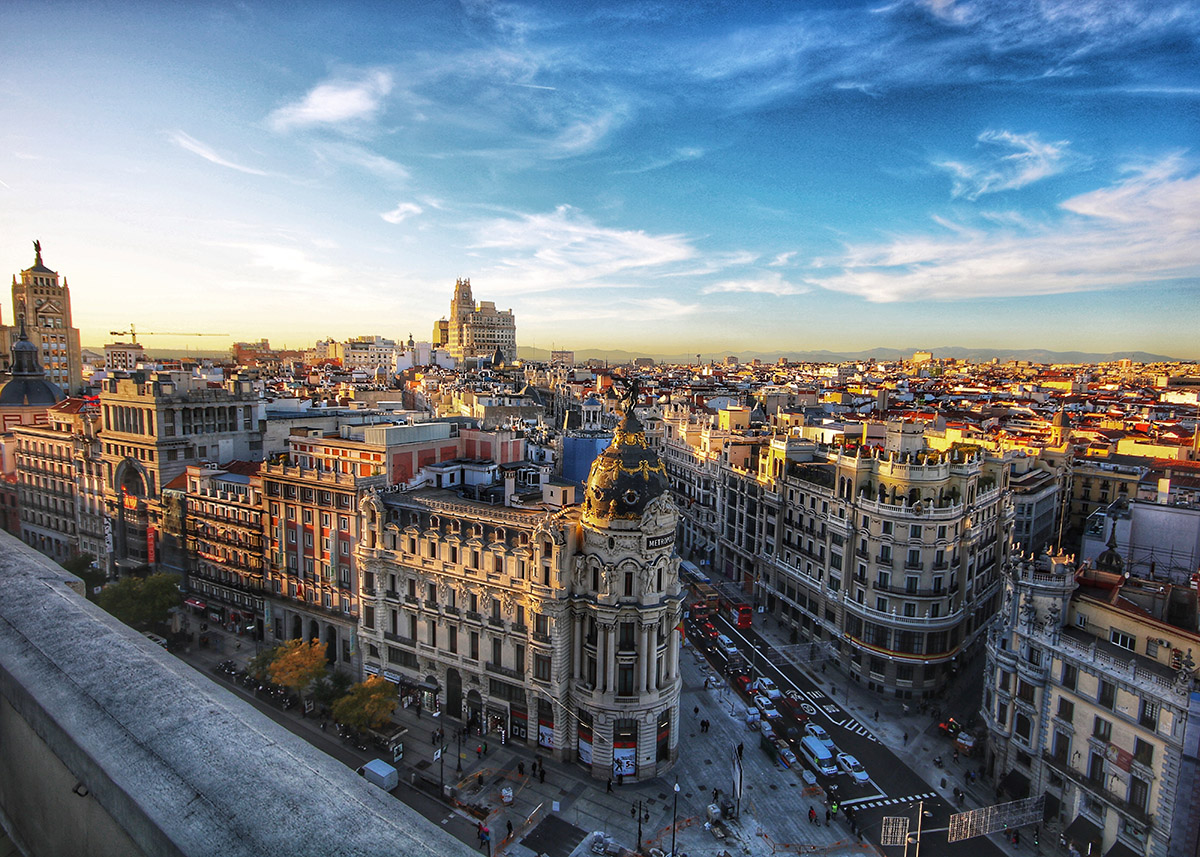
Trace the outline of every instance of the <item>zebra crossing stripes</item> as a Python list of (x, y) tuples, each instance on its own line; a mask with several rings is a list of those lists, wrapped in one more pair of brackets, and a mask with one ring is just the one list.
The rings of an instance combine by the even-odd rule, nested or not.
[(898, 804), (907, 804), (938, 797), (937, 793), (932, 792), (922, 794), (893, 798), (865, 798), (840, 802), (840, 806), (844, 807), (851, 806), (856, 809), (869, 809), (890, 806)]
[(878, 743), (877, 737), (863, 724), (855, 719), (851, 719), (839, 725), (841, 725), (846, 730), (864, 737), (874, 742)]

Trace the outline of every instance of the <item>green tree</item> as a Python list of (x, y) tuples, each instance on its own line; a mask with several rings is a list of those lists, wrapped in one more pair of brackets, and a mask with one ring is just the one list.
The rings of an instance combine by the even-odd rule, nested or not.
[(172, 574), (159, 573), (143, 578), (130, 577), (105, 587), (97, 598), (97, 604), (124, 623), (136, 627), (142, 627), (167, 620), (170, 608), (179, 606), (182, 600), (178, 587), (178, 578)]
[(328, 708), (333, 706), (335, 702), (347, 694), (353, 685), (351, 677), (343, 671), (335, 670), (319, 678), (313, 683), (311, 693), (315, 702)]
[(277, 645), (262, 650), (247, 663), (247, 672), (259, 681), (268, 681), (270, 670), (282, 647)]
[(370, 676), (362, 683), (353, 686), (350, 691), (333, 705), (332, 711), (334, 720), (358, 730), (381, 727), (387, 723), (397, 704), (397, 698), (393, 684), (378, 676)]
[(71, 557), (61, 563), (62, 567), (71, 573), (79, 577), (84, 581), (86, 597), (90, 600), (97, 600), (95, 590), (103, 586), (106, 578), (104, 571), (91, 568), (96, 556), (89, 553), (82, 553)]
[(268, 676), (273, 683), (286, 687), (301, 695), (310, 685), (327, 672), (326, 644), (314, 639), (310, 641), (297, 639), (288, 641), (279, 647), (277, 653), (268, 670)]

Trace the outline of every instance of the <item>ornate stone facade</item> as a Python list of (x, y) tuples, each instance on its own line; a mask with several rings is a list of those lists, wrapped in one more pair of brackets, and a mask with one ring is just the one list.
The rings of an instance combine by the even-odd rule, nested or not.
[(595, 778), (648, 778), (664, 774), (676, 758), (678, 739), (680, 589), (674, 543), (677, 513), (666, 488), (665, 473), (636, 419), (630, 414), (589, 475), (585, 505), (556, 510), (506, 508), (468, 501), (452, 491), (435, 489), (367, 495), (360, 504), (363, 537), (358, 548), (363, 587), (360, 632), (364, 670), (398, 683), (400, 693), (502, 739), (540, 743), (559, 758), (584, 764)]

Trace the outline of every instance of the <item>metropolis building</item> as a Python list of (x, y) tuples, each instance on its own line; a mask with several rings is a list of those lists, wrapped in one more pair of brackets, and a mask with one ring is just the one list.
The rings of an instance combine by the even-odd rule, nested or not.
[(363, 590), (360, 635), (364, 671), (397, 683), (400, 694), (504, 740), (536, 743), (563, 760), (578, 762), (595, 777), (653, 778), (671, 768), (678, 743), (680, 585), (674, 546), (677, 517), (662, 462), (647, 443), (644, 428), (629, 409), (611, 444), (593, 463), (582, 504), (575, 504), (570, 486), (543, 484), (543, 502), (535, 506), (490, 505), (442, 488), (366, 495), (359, 505), (364, 529), (358, 548)]

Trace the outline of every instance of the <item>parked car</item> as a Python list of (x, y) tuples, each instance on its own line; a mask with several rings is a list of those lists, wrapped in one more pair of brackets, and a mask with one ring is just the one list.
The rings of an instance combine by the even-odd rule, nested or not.
[(806, 734), (815, 738), (832, 751), (835, 746), (833, 740), (826, 731), (820, 725), (813, 723), (806, 723), (805, 728)]
[(807, 713), (803, 710), (802, 703), (797, 699), (788, 696), (784, 696), (773, 701), (781, 713), (792, 718), (798, 723), (804, 723), (808, 718)]
[(734, 682), (734, 686), (737, 691), (748, 698), (752, 698), (756, 692), (752, 681), (748, 675), (738, 675)]
[(761, 694), (755, 696), (755, 704), (764, 719), (773, 720), (781, 720), (782, 716), (769, 699)]
[(869, 775), (861, 763), (853, 756), (844, 752), (839, 752), (836, 757), (839, 768), (844, 772), (848, 774), (854, 779), (856, 783), (862, 784), (869, 781)]
[(764, 694), (772, 700), (778, 700), (783, 696), (782, 692), (771, 678), (764, 676), (760, 676), (756, 683), (759, 694)]

